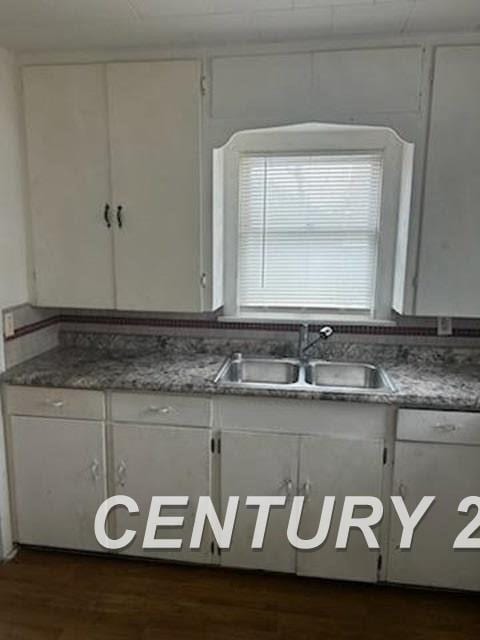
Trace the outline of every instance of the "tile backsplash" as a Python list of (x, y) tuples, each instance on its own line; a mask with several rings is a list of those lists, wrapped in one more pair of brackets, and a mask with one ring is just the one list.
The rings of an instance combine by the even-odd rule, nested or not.
[[(13, 313), (15, 332), (13, 336), (5, 339), (5, 363), (8, 368), (58, 346), (61, 332), (94, 333), (125, 335), (166, 336), (188, 336), (195, 338), (256, 341), (261, 340), (285, 340), (294, 344), (299, 325), (282, 323), (238, 322), (226, 322), (219, 319), (219, 312), (202, 314), (170, 314), (89, 310), (72, 310), (39, 308), (27, 304), (7, 309), (3, 313)], [(409, 345), (475, 347), (480, 344), (480, 320), (454, 320), (453, 336), (441, 337), (437, 335), (436, 318), (397, 317), (396, 325), (367, 325), (331, 323), (335, 330), (331, 343), (345, 342), (372, 343)], [(311, 323), (312, 331), (319, 326)]]

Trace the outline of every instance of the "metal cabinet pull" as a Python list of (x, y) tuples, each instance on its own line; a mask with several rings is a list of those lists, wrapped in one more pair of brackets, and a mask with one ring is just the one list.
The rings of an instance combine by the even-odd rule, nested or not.
[(292, 496), (293, 492), (293, 481), (290, 479), (285, 479), (281, 485), (280, 489), (286, 488), (285, 489), (285, 493), (288, 498)]
[(117, 468), (117, 483), (122, 487), (124, 487), (126, 483), (126, 475), (127, 469), (126, 462), (122, 459)]
[(146, 410), (147, 413), (160, 413), (166, 415), (166, 414), (170, 414), (174, 412), (174, 408), (170, 406), (159, 407), (159, 406), (154, 405), (150, 405)]
[(122, 213), (123, 209), (122, 205), (119, 205), (117, 208), (117, 219), (118, 227), (121, 229), (123, 226), (123, 222)]
[(311, 486), (311, 482), (307, 481), (303, 484), (301, 492), (304, 496), (305, 498), (305, 502), (308, 502), (310, 498)]
[(45, 404), (54, 408), (62, 408), (64, 405), (64, 401), (60, 400), (47, 400)]
[(111, 228), (110, 211), (110, 206), (107, 202), (105, 205), (104, 212), (104, 218), (107, 228)]
[(438, 424), (433, 426), (436, 431), (447, 433), (456, 431), (456, 425), (454, 424)]
[(95, 459), (90, 466), (90, 470), (93, 481), (96, 482), (100, 477), (100, 465), (99, 460)]

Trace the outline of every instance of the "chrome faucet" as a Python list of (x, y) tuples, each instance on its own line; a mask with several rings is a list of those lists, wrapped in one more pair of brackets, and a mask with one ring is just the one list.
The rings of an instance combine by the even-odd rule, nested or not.
[(324, 326), (319, 330), (318, 335), (315, 339), (309, 342), (309, 327), (308, 323), (301, 323), (299, 331), (298, 357), (301, 361), (305, 361), (307, 351), (321, 340), (327, 340), (335, 331), (329, 326)]

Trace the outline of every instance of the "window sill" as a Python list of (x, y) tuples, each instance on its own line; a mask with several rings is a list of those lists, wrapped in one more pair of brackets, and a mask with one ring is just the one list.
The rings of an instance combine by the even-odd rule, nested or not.
[(250, 313), (245, 315), (241, 314), (233, 316), (219, 316), (218, 321), (227, 322), (263, 323), (267, 324), (278, 323), (284, 324), (317, 323), (332, 323), (349, 325), (386, 326), (396, 326), (397, 324), (393, 319), (381, 319), (364, 316), (330, 314), (332, 315), (309, 313), (311, 314), (279, 313)]

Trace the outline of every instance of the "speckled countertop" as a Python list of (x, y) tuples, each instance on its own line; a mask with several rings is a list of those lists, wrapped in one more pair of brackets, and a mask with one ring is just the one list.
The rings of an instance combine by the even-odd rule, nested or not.
[(310, 390), (244, 388), (231, 385), (217, 385), (214, 380), (226, 357), (235, 351), (269, 355), (292, 355), (293, 343), (231, 341), (210, 339), (196, 339), (96, 334), (77, 334), (73, 332), (62, 336), (62, 346), (8, 370), (0, 378), (0, 382), (19, 385), (109, 390), (124, 390), (211, 394), (223, 394), (380, 403), (409, 407), (480, 411), (480, 349), (465, 349), (418, 347), (370, 344), (330, 343), (315, 355), (329, 360), (363, 362), (382, 366), (396, 387), (396, 392), (351, 393)]

